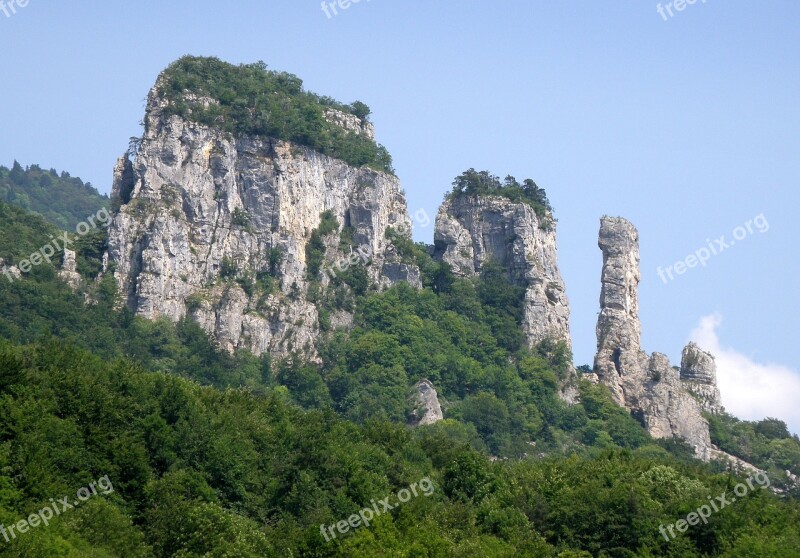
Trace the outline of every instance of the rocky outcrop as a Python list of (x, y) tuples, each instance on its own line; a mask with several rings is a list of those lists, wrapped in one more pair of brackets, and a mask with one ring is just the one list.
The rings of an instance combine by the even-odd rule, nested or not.
[(681, 438), (694, 448), (697, 456), (707, 462), (710, 458), (711, 443), (708, 424), (702, 414), (702, 408), (684, 387), (676, 370), (672, 368), (666, 355), (654, 352), (649, 361), (646, 376), (643, 383), (643, 391), (638, 394), (638, 399), (632, 399), (627, 404), (635, 416), (640, 417), (645, 427), (654, 438)]
[(716, 364), (713, 356), (692, 342), (684, 348), (681, 361), (680, 378), (687, 389), (699, 402), (704, 411), (715, 414), (723, 411), (720, 393), (717, 383)]
[(557, 262), (556, 232), (554, 221), (550, 218), (544, 224), (531, 206), (525, 203), (516, 203), (502, 197), (490, 196), (460, 196), (445, 201), (437, 214), (434, 236), (434, 257), (449, 264), (456, 276), (469, 277), (478, 275), (486, 261), (493, 260), (505, 268), (512, 282), (526, 287), (523, 326), (528, 342), (532, 346), (548, 338), (563, 341), (571, 347), (569, 328), (569, 305)]
[[(674, 370), (665, 355), (656, 352), (650, 357), (641, 349), (641, 327), (638, 315), (638, 285), (640, 278), (639, 263), (638, 232), (632, 224), (621, 218), (604, 217), (601, 221), (599, 246), (603, 253), (602, 284), (600, 302), (601, 310), (597, 326), (598, 347), (594, 369), (598, 381), (609, 387), (615, 401), (630, 411), (655, 438), (681, 438), (691, 445), (699, 458), (708, 461), (713, 456), (708, 424), (702, 414), (704, 408), (692, 394), (690, 386), (701, 385), (709, 392), (716, 390), (715, 374), (709, 371), (708, 355), (692, 344), (684, 350), (686, 372)], [(719, 402), (718, 389), (714, 401)]]
[(443, 415), (436, 391), (431, 382), (425, 379), (417, 383), (414, 387), (415, 407), (413, 413), (413, 418), (412, 422), (415, 426), (419, 426), (433, 424), (443, 419)]
[(594, 370), (601, 382), (608, 386), (616, 403), (625, 406), (626, 402), (638, 398), (641, 394), (645, 372), (648, 367), (648, 357), (641, 348), (641, 328), (638, 313), (638, 284), (640, 279), (638, 241), (638, 231), (627, 220), (616, 218), (603, 218), (599, 238), (599, 246), (603, 254), (603, 267), (601, 279), (600, 312), (596, 330), (598, 342), (598, 348)]
[[(298, 145), (279, 140), (237, 136), (166, 113), (158, 82), (148, 97), (144, 135), (132, 161), (127, 155), (116, 164), (112, 197), (119, 208), (109, 228), (108, 270), (113, 272), (126, 306), (146, 318), (166, 317), (174, 321), (188, 315), (213, 334), (225, 349), (247, 348), (257, 354), (268, 352), (279, 357), (297, 349), (311, 356), (320, 329), (319, 314), (310, 289), (326, 288), (335, 274), (327, 273), (338, 261), (349, 258), (356, 251), (370, 255), (354, 264), (363, 267), (371, 284), (386, 285), (398, 280), (419, 280), (416, 268), (400, 263), (384, 233), (390, 227), (411, 230), (404, 193), (396, 176), (366, 168), (356, 168)], [(323, 213), (339, 227), (321, 238), (324, 245), (320, 273), (310, 278), (307, 246), (314, 230), (320, 226)], [(329, 113), (328, 118), (341, 120), (344, 128), (358, 125), (345, 115)], [(371, 128), (359, 120), (358, 129), (371, 137)], [(187, 97), (188, 104), (208, 101)], [(337, 323), (348, 323), (347, 317), (337, 316)]]
[(745, 461), (726, 452), (719, 450), (716, 446), (712, 446), (710, 454), (711, 459), (722, 462), (730, 469), (739, 474), (743, 474), (766, 473), (763, 470)]
[(0, 257), (0, 271), (6, 278), (9, 282), (13, 283), (17, 279), (21, 278), (22, 274), (18, 267), (13, 265), (9, 266), (6, 264), (4, 259)]
[(77, 290), (80, 286), (82, 277), (77, 271), (77, 266), (76, 253), (72, 250), (65, 248), (64, 250), (62, 266), (57, 275), (70, 286), (73, 290)]
[(375, 140), (375, 134), (374, 127), (371, 123), (352, 114), (347, 113), (334, 109), (330, 108), (325, 111), (325, 118), (330, 122), (348, 131), (351, 131), (364, 136), (371, 140)]

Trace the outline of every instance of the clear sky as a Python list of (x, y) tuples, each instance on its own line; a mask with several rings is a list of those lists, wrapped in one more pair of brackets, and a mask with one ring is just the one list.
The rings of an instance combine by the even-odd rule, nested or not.
[[(170, 0), (53, 2), (32, 0), (0, 16), (2, 91), (0, 98), (0, 163), (38, 164), (70, 172), (108, 192), (113, 164), (139, 129), (144, 97), (160, 70), (182, 54), (211, 55), (236, 63), (263, 60), (272, 68), (298, 74), (310, 90), (348, 102), (359, 99), (371, 106), (379, 140), (391, 150), (413, 214), (424, 208), (432, 224), (415, 228), (415, 239), (432, 242), (434, 214), (453, 177), (469, 167), (534, 179), (549, 195), (559, 221), (560, 263), (572, 305), (572, 331), (577, 365), (593, 361), (601, 263), (597, 234), (601, 214), (628, 217), (640, 230), (642, 259), (641, 314), (645, 349), (667, 353), (675, 364), (690, 336), (718, 353), (724, 404), (744, 419), (776, 414), (800, 432), (800, 363), (797, 358), (800, 305), (797, 291), (800, 194), (800, 3), (793, 0), (699, 0), (680, 11), (659, 15), (655, 0), (501, 1), (362, 0), (328, 18), (317, 0)], [(724, 235), (725, 250), (678, 276), (674, 264), (712, 246)]]

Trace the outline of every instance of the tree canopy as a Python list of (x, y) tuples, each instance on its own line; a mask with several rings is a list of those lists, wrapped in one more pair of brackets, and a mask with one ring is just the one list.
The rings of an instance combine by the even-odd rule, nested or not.
[[(159, 92), (168, 101), (166, 113), (179, 115), (192, 121), (222, 129), (233, 134), (275, 138), (296, 143), (356, 166), (367, 166), (384, 172), (393, 173), (391, 156), (386, 148), (365, 136), (336, 125), (325, 117), (326, 110), (333, 109), (352, 115), (366, 122), (371, 110), (361, 100), (348, 105), (304, 90), (302, 80), (293, 74), (268, 70), (264, 62), (236, 65), (226, 63), (216, 58), (185, 56), (168, 66), (159, 78)], [(211, 99), (208, 103), (194, 102), (198, 98)]]
[(15, 160), (11, 169), (0, 165), (0, 200), (38, 214), (57, 227), (66, 230), (74, 230), (77, 224), (104, 207), (108, 208), (109, 204), (108, 196), (102, 195), (89, 183), (85, 183), (79, 178), (70, 176), (67, 172), (58, 173), (55, 169), (45, 170), (35, 164), (24, 168)]
[(544, 189), (538, 187), (532, 179), (525, 179), (521, 184), (514, 177), (509, 175), (501, 182), (499, 178), (488, 171), (477, 171), (472, 167), (454, 179), (450, 198), (465, 196), (475, 197), (482, 196), (497, 196), (506, 198), (514, 202), (526, 203), (532, 207), (542, 222), (540, 226), (545, 227), (549, 226), (553, 219), (551, 206)]
[[(606, 387), (580, 383), (580, 403), (568, 406), (557, 394), (571, 356), (564, 345), (551, 340), (529, 348), (520, 333), (520, 290), (490, 261), (476, 279), (455, 279), (446, 264), (433, 261), (425, 248), (390, 230), (386, 232), (401, 258), (420, 265), (423, 289), (401, 284), (380, 292), (372, 284), (340, 283), (355, 318), (352, 330), (327, 330), (318, 341), (319, 361), (298, 353), (276, 360), (241, 351), (227, 354), (194, 322), (147, 321), (119, 308), (110, 275), (76, 293), (55, 276), (56, 260), (11, 283), (0, 275), (0, 524), (8, 526), (105, 474), (116, 489), (8, 542), (0, 538), (0, 557), (102, 557), (171, 558), (291, 556), (304, 557), (539, 557), (636, 556), (706, 557), (795, 556), (800, 539), (800, 494), (786, 483), (781, 468), (798, 471), (800, 442), (775, 418), (748, 424), (723, 415), (711, 420), (714, 443), (767, 469), (777, 493), (757, 488), (669, 542), (658, 532), (745, 480), (716, 463), (703, 464), (680, 441), (654, 441), (634, 418), (614, 403)], [(0, 257), (13, 259), (45, 243), (57, 230), (40, 217), (0, 202)], [(433, 495), (415, 497), (365, 526), (326, 542), (319, 530), (427, 477), (435, 488)], [(435, 383), (446, 419), (427, 427), (409, 428), (411, 387), (423, 377)], [(79, 249), (86, 279), (98, 278), (92, 243)], [(323, 215), (318, 234), (348, 236), (330, 215)], [(332, 310), (345, 301), (332, 297)]]

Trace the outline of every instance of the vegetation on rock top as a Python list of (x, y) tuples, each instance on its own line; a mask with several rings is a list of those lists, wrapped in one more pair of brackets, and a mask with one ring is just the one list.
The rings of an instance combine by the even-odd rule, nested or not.
[(502, 197), (516, 203), (525, 203), (532, 207), (540, 221), (540, 228), (547, 229), (553, 224), (552, 209), (545, 190), (538, 187), (532, 179), (525, 179), (521, 184), (512, 176), (508, 176), (501, 182), (499, 178), (488, 171), (477, 171), (472, 167), (454, 179), (453, 188), (447, 198), (491, 196)]
[[(170, 65), (161, 75), (159, 92), (168, 101), (167, 114), (175, 114), (195, 122), (218, 128), (233, 134), (281, 139), (304, 146), (357, 167), (365, 166), (392, 174), (392, 159), (386, 148), (365, 136), (333, 124), (325, 118), (325, 110), (333, 109), (353, 115), (365, 122), (371, 111), (367, 105), (359, 101), (346, 105), (304, 90), (302, 80), (293, 74), (268, 70), (263, 62), (235, 65), (214, 58), (185, 56)], [(196, 103), (196, 98), (211, 99), (210, 103)]]

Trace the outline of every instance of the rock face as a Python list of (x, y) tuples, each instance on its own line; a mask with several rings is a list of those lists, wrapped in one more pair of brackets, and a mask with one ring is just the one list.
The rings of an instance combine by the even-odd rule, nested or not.
[(684, 368), (679, 372), (673, 369), (665, 355), (656, 352), (650, 357), (641, 349), (641, 327), (638, 315), (638, 285), (640, 278), (639, 264), (638, 233), (634, 226), (624, 219), (605, 217), (601, 220), (599, 246), (603, 253), (602, 284), (600, 302), (601, 310), (597, 326), (598, 347), (594, 369), (598, 381), (609, 387), (615, 401), (630, 411), (645, 427), (651, 435), (657, 438), (682, 438), (693, 447), (698, 457), (707, 461), (713, 456), (708, 424), (702, 414), (705, 407), (693, 395), (695, 389), (709, 394), (709, 406), (718, 405), (719, 397), (712, 357), (694, 345), (689, 345), (684, 351)]
[(72, 250), (65, 248), (64, 251), (62, 267), (58, 274), (59, 277), (63, 280), (74, 290), (78, 289), (81, 283), (81, 276), (77, 271), (77, 266), (76, 253)]
[(443, 415), (436, 391), (431, 382), (426, 379), (417, 383), (414, 388), (415, 390), (416, 406), (414, 412), (414, 419), (413, 424), (417, 426), (433, 424), (443, 419)]
[(600, 231), (599, 246), (603, 253), (603, 267), (601, 279), (600, 313), (596, 330), (598, 342), (598, 348), (594, 370), (601, 382), (608, 386), (616, 403), (622, 405), (638, 396), (642, 388), (642, 380), (648, 365), (648, 357), (641, 348), (641, 328), (638, 313), (638, 285), (640, 278), (639, 266), (638, 233), (633, 225), (623, 219), (613, 218), (603, 218)]
[(713, 355), (704, 351), (694, 343), (690, 343), (683, 349), (680, 373), (680, 378), (686, 387), (698, 400), (704, 410), (710, 413), (717, 414), (723, 411), (720, 393), (717, 385), (716, 364)]
[(348, 131), (352, 131), (365, 136), (371, 140), (375, 139), (374, 127), (370, 122), (365, 121), (354, 115), (343, 112), (335, 109), (330, 108), (325, 111), (325, 118), (330, 122)]
[[(400, 263), (384, 234), (388, 226), (409, 231), (411, 225), (403, 190), (395, 176), (365, 168), (356, 168), (301, 146), (278, 140), (235, 136), (166, 113), (158, 82), (148, 97), (144, 134), (133, 162), (124, 156), (115, 167), (112, 197), (119, 209), (109, 228), (108, 270), (113, 272), (126, 305), (142, 317), (178, 320), (188, 315), (213, 334), (225, 349), (247, 348), (257, 354), (268, 352), (279, 357), (297, 349), (311, 354), (320, 326), (317, 307), (310, 301), (307, 245), (324, 212), (340, 227), (322, 238), (325, 248), (320, 274), (314, 277), (324, 288), (347, 260), (363, 267), (371, 284), (385, 285), (402, 280), (418, 281), (418, 270)], [(372, 126), (334, 111), (326, 116), (346, 128), (372, 136)], [(186, 102), (208, 104), (209, 100), (188, 98)], [(347, 317), (337, 316), (338, 323), (347, 323)]]
[(571, 347), (569, 328), (569, 305), (557, 262), (556, 232), (553, 220), (543, 223), (529, 204), (516, 203), (502, 197), (488, 196), (471, 197), (462, 196), (444, 201), (436, 216), (434, 257), (451, 265), (454, 274), (464, 277), (477, 276), (486, 261), (494, 260), (508, 270), (509, 278), (513, 283), (526, 286), (523, 326), (529, 345), (533, 346), (547, 338), (564, 341)]
[(681, 438), (695, 449), (696, 456), (708, 462), (711, 457), (711, 443), (708, 424), (702, 413), (702, 408), (682, 383), (678, 372), (672, 368), (666, 355), (654, 353), (650, 359), (643, 385), (644, 389), (637, 399), (633, 399), (627, 404), (636, 417), (640, 417), (649, 433), (656, 438)]

